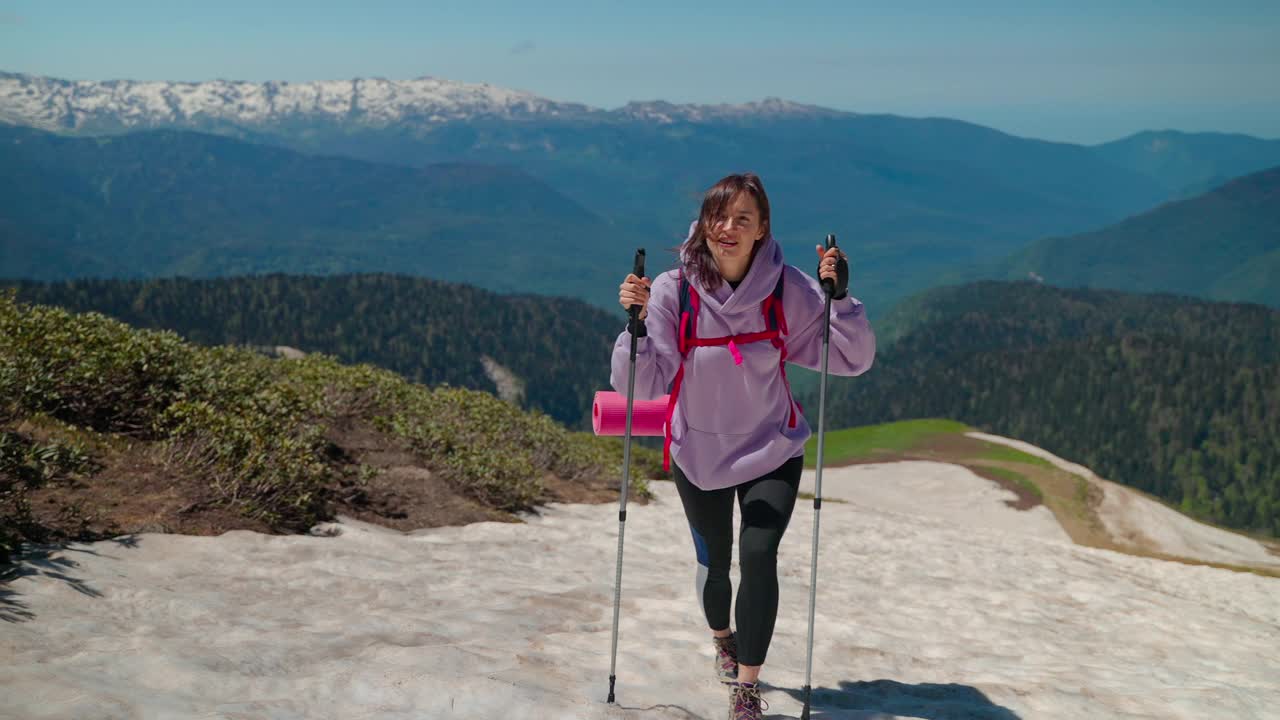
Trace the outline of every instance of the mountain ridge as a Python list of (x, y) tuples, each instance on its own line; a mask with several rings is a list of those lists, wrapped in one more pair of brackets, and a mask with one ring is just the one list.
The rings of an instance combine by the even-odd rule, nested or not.
[[(605, 305), (607, 285), (591, 283), (609, 249), (601, 250), (593, 238), (616, 237), (620, 259), (636, 238), (515, 167), (465, 163), (442, 163), (419, 168), (378, 164), (347, 157), (308, 155), (277, 146), (258, 146), (220, 135), (168, 129), (97, 138), (68, 137), (31, 128), (0, 126), (0, 216), (8, 231), (0, 235), (0, 264), (6, 276), (39, 279), (188, 275), (198, 277), (276, 272), (331, 274), (344, 271), (403, 272), (474, 284), (494, 290), (576, 295)], [(537, 272), (549, 253), (556, 253), (560, 275)]]
[(841, 116), (853, 114), (774, 98), (738, 104), (679, 104), (662, 101), (633, 101), (613, 110), (596, 108), (580, 103), (555, 101), (532, 93), (483, 83), (468, 83), (427, 76), (400, 81), (377, 77), (298, 82), (217, 80), (197, 81), (140, 81), (128, 79), (80, 81), (0, 71), (0, 118), (49, 130), (72, 130), (84, 132), (149, 128), (168, 123), (228, 120), (252, 125), (305, 117), (324, 117), (377, 128), (403, 122), (431, 126), (454, 121), (493, 117), (514, 120), (535, 118), (613, 121), (639, 120), (666, 123), (763, 115)]
[(1033, 242), (1000, 263), (997, 276), (1012, 280), (1033, 274), (1053, 286), (1119, 289), (1134, 292), (1170, 292), (1224, 301), (1253, 302), (1280, 308), (1280, 275), (1268, 272), (1267, 268), (1280, 268), (1280, 165), (1233, 179), (1212, 190), (1189, 199), (1173, 200), (1115, 224), (1089, 232), (1060, 237), (1049, 237)]

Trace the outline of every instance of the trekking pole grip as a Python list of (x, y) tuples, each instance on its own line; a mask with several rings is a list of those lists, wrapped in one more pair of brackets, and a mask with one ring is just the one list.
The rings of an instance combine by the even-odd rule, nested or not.
[[(636, 252), (633, 269), (633, 274), (639, 279), (644, 278), (645, 266), (645, 249), (639, 248)], [(631, 305), (629, 309), (629, 331), (633, 337), (636, 335), (640, 321), (639, 319), (640, 305)]]
[[(835, 284), (833, 279), (824, 278), (820, 280), (822, 288), (828, 297), (834, 296), (835, 291)], [(826, 250), (836, 247), (836, 239), (834, 234), (828, 234), (826, 237)]]

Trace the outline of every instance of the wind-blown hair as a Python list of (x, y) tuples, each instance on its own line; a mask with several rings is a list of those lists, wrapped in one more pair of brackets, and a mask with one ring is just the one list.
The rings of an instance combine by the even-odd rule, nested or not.
[(751, 172), (726, 176), (706, 191), (698, 220), (692, 224), (687, 238), (679, 248), (680, 258), (687, 272), (696, 276), (701, 286), (709, 290), (718, 288), (723, 278), (707, 244), (708, 229), (724, 214), (725, 210), (740, 193), (748, 193), (754, 198), (759, 210), (759, 219), (763, 234), (753, 247), (751, 256), (752, 260), (771, 233), (769, 201), (760, 178)]

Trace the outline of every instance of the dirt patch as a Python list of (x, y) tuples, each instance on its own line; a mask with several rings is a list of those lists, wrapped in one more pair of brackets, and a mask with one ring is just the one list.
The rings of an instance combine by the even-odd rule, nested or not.
[(49, 540), (94, 540), (141, 532), (161, 532), (197, 535), (218, 535), (230, 529), (245, 529), (268, 533), (272, 531), (266, 523), (242, 515), (216, 503), (206, 481), (165, 465), (154, 445), (136, 444), (98, 455), (102, 468), (90, 476), (58, 480), (28, 493), (33, 519), (49, 532)]
[[(365, 521), (401, 530), (453, 526), (485, 521), (520, 522), (516, 515), (488, 507), (454, 490), (448, 482), (428, 469), (403, 439), (380, 432), (364, 422), (338, 422), (328, 438), (339, 448), (354, 474), (343, 480), (335, 508), (337, 512)], [(565, 480), (549, 473), (542, 478), (544, 490), (538, 503), (599, 503), (618, 502), (617, 481), (590, 479)], [(354, 468), (369, 468), (362, 473)]]
[(824, 468), (833, 468), (848, 467), (860, 465), (878, 464), (918, 458), (909, 458), (906, 453), (893, 451), (879, 450), (875, 450), (867, 455), (852, 459), (834, 462), (829, 462), (824, 465)]
[[(100, 465), (90, 476), (59, 479), (27, 493), (33, 519), (43, 531), (41, 541), (92, 541), (145, 532), (155, 532), (215, 536), (231, 530), (249, 530), (270, 534), (282, 532), (219, 503), (206, 480), (165, 461), (160, 445), (149, 443), (132, 443), (116, 438), (104, 438), (91, 452)], [(458, 492), (423, 462), (403, 439), (378, 431), (366, 422), (352, 419), (335, 423), (326, 439), (332, 444), (329, 454), (336, 471), (336, 481), (328, 489), (330, 518), (343, 515), (401, 531), (468, 524), (483, 521), (520, 522), (515, 515), (488, 507)], [(618, 478), (567, 480), (547, 474), (539, 503), (618, 503)], [(40, 440), (48, 439), (48, 434), (24, 424), (23, 432)], [(644, 504), (645, 499), (632, 492), (628, 500)]]
[(336, 423), (327, 438), (335, 445), (345, 466), (345, 475), (335, 493), (334, 512), (402, 531), (465, 524), (484, 521), (517, 522), (513, 515), (487, 507), (455, 491), (450, 484), (427, 468), (404, 439), (378, 431), (366, 423), (347, 420)]
[[(1016, 482), (991, 471), (984, 465), (968, 464), (967, 467), (979, 476), (996, 484), (1003, 489), (1015, 494), (1015, 499), (1003, 501), (1005, 505), (1015, 510), (1025, 511), (1044, 504), (1041, 498), (1024, 486)], [(1011, 464), (991, 462), (991, 465), (1003, 467)], [(1019, 471), (1023, 470), (1023, 466), (1018, 466)]]
[[(935, 459), (946, 462), (962, 462), (966, 464), (982, 461), (996, 463), (989, 461), (982, 460), (982, 455), (985, 449), (984, 444), (980, 441), (966, 436), (960, 433), (940, 433), (931, 436), (917, 446), (912, 448), (909, 452), (924, 459)], [(1021, 471), (1024, 465), (1018, 463), (1017, 467)]]
[(1057, 468), (1047, 468), (1023, 465), (1023, 472), (1039, 487), (1044, 495), (1046, 504), (1069, 537), (1077, 544), (1101, 548), (1103, 542), (1109, 542), (1110, 538), (1100, 518), (1100, 509), (1103, 498), (1103, 490), (1098, 485), (1076, 475)]

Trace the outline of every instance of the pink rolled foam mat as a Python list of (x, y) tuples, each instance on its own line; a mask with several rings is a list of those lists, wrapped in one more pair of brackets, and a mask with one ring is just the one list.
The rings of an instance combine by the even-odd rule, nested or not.
[[(627, 405), (627, 396), (611, 391), (597, 391), (594, 397), (592, 411), (593, 432), (599, 436), (623, 436), (625, 432)], [(665, 395), (658, 399), (652, 400), (633, 400), (632, 436), (663, 436), (669, 395)]]

